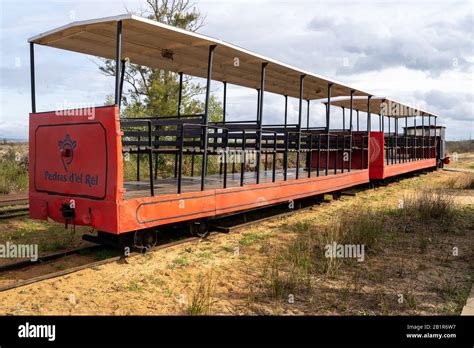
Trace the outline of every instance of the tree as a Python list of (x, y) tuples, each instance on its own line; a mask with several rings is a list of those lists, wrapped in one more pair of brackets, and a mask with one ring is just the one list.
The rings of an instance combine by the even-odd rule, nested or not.
[[(122, 116), (126, 117), (149, 116), (167, 116), (177, 114), (179, 82), (179, 77), (177, 73), (164, 70), (151, 68), (134, 64), (127, 64), (124, 77), (124, 84)], [(146, 7), (134, 13), (146, 18), (191, 31), (195, 31), (202, 27), (205, 17), (194, 6), (189, 0), (146, 0)], [(204, 106), (202, 102), (197, 101), (195, 97), (204, 93), (205, 87), (192, 82), (188, 76), (184, 76), (183, 81), (181, 114), (190, 114), (202, 112)], [(103, 64), (98, 68), (106, 75), (115, 77), (115, 62), (112, 60), (102, 59)], [(209, 119), (216, 120), (222, 119), (216, 113), (210, 112)], [(218, 102), (212, 97), (214, 103)]]
[[(122, 100), (121, 116), (128, 118), (150, 116), (169, 116), (177, 114), (179, 83), (179, 73), (128, 63), (125, 70), (124, 79), (124, 88)], [(144, 9), (140, 9), (136, 14), (159, 22), (191, 31), (195, 31), (202, 27), (205, 17), (194, 6), (189, 0), (146, 0)], [(190, 77), (185, 75), (183, 79), (181, 108), (180, 113), (186, 115), (203, 113), (204, 103), (195, 98), (205, 92), (205, 87), (191, 81)], [(158, 155), (156, 159), (161, 176), (168, 176), (173, 174), (175, 155)], [(215, 96), (211, 95), (209, 102), (209, 121), (222, 121), (222, 106)], [(103, 59), (99, 68), (106, 76), (115, 76), (115, 61)], [(126, 179), (131, 179), (135, 177), (135, 168), (130, 162), (125, 165)], [(209, 172), (216, 170), (216, 158), (208, 162)], [(190, 158), (185, 158), (184, 165), (185, 171), (190, 171)], [(145, 168), (140, 172), (149, 173)], [(148, 165), (146, 161), (142, 161), (144, 166)], [(108, 102), (113, 99), (109, 95)]]

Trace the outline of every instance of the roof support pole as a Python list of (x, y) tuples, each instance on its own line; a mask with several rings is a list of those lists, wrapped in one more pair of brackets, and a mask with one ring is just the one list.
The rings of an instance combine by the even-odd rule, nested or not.
[(357, 119), (356, 123), (357, 121), (357, 131), (360, 131), (360, 127), (359, 116), (359, 110), (356, 110), (356, 115)]
[(310, 101), (308, 98), (307, 103), (307, 130), (309, 130), (310, 120)]
[[(257, 108), (256, 112), (257, 128), (260, 121), (259, 119), (260, 101), (260, 88), (258, 88), (256, 89), (257, 93)], [(257, 172), (259, 168), (259, 164), (260, 158), (258, 151), (257, 153), (257, 162), (254, 169), (255, 171), (256, 172)], [(256, 140), (256, 144), (255, 145), (257, 150), (258, 143), (258, 139), (257, 139)], [(258, 138), (258, 128), (256, 129), (257, 133), (256, 134), (257, 138)]]
[(209, 46), (208, 61), (207, 77), (206, 86), (205, 105), (204, 114), (203, 124), (204, 126), (202, 131), (203, 137), (203, 155), (202, 162), (201, 185), (201, 191), (204, 191), (205, 187), (205, 178), (207, 173), (208, 143), (208, 132), (207, 128), (208, 124), (209, 108), (209, 103), (211, 87), (213, 55), (216, 45)]
[[(311, 175), (311, 171), (312, 149), (313, 136), (309, 136), (309, 142), (308, 151), (306, 157), (306, 166), (308, 170), (308, 179)], [(307, 130), (309, 133), (310, 117), (310, 101), (308, 98), (307, 103)]]
[(388, 142), (385, 146), (387, 149), (386, 153), (385, 151), (387, 157), (386, 161), (387, 165), (391, 163), (393, 164), (393, 160), (391, 144), (390, 142), (391, 138), (391, 123), (390, 116), (388, 116), (388, 138), (387, 136)]
[[(438, 159), (438, 155), (437, 138), (437, 116), (434, 116), (434, 146), (435, 150), (434, 155), (436, 159)], [(441, 143), (441, 129), (440, 132), (440, 140), (439, 140)], [(441, 144), (440, 146), (440, 151), (441, 149)], [(441, 153), (439, 155), (441, 158)]]
[(367, 113), (367, 132), (370, 132), (371, 130), (371, 118), (370, 103), (372, 96), (368, 96)]
[(432, 150), (431, 151), (432, 147), (431, 126), (431, 115), (428, 115), (428, 131), (429, 129), (428, 138), (428, 158), (431, 158)]
[[(370, 105), (371, 97), (373, 97), (369, 95), (368, 97), (367, 106), (367, 167), (368, 169), (369, 157), (369, 137), (371, 130), (371, 116)], [(362, 149), (363, 154), (364, 153), (364, 149)]]
[[(306, 165), (308, 169), (308, 177), (312, 176), (311, 175), (311, 171), (312, 149), (312, 144), (313, 140), (312, 136), (309, 136), (309, 142), (308, 151), (306, 157)], [(309, 133), (310, 121), (310, 101), (311, 100), (307, 99), (307, 130)]]
[(288, 160), (289, 139), (289, 135), (287, 131), (288, 111), (288, 96), (286, 95), (284, 96), (285, 100), (284, 119), (284, 127), (285, 131), (284, 136), (284, 143), (283, 164), (283, 169), (284, 181), (287, 181)]
[(227, 82), (225, 81), (223, 81), (223, 121), (225, 124), (226, 120), (226, 114), (227, 96)]
[(383, 132), (385, 132), (385, 118), (384, 111), (387, 110), (387, 114), (387, 118), (389, 121), (388, 115), (390, 114), (388, 110), (388, 108), (386, 104), (386, 99), (382, 99), (381, 107), (380, 109), (381, 111), (380, 115), (382, 119), (381, 130)]
[(262, 146), (262, 138), (263, 116), (263, 103), (264, 99), (265, 77), (267, 63), (262, 63), (261, 69), (260, 84), (259, 100), (258, 115), (258, 125), (257, 144), (257, 148), (256, 179), (256, 184), (260, 183), (260, 161)]
[(298, 128), (297, 149), (296, 170), (296, 179), (300, 178), (299, 177), (300, 158), (301, 142), (301, 136), (302, 114), (302, 105), (303, 101), (304, 85), (304, 79), (305, 75), (301, 75), (300, 77), (299, 90), (299, 109), (298, 124)]
[[(183, 72), (179, 72), (179, 77), (178, 94), (177, 111), (177, 115), (180, 116), (181, 114), (182, 100), (182, 96), (183, 76)], [(178, 176), (178, 153), (175, 153), (175, 157), (174, 176), (176, 179)], [(155, 164), (156, 166), (157, 162), (158, 157), (157, 155)], [(178, 127), (176, 131), (178, 135)], [(184, 144), (184, 141), (180, 143)]]
[[(223, 81), (223, 111), (222, 120), (225, 125), (226, 119), (226, 114), (227, 94), (227, 82), (225, 81)], [(223, 164), (221, 160), (219, 168), (219, 174), (222, 175)], [(233, 161), (233, 173), (235, 169), (235, 161)], [(227, 149), (223, 149), (226, 151), (227, 151)]]
[(30, 74), (31, 94), (31, 101), (32, 113), (36, 113), (36, 105), (35, 84), (35, 72), (34, 51), (34, 43), (30, 41)]
[(183, 78), (183, 72), (179, 72), (179, 78), (178, 95), (178, 100), (177, 111), (177, 115), (180, 116), (181, 114), (182, 100), (182, 96)]
[(417, 146), (417, 137), (416, 120), (416, 112), (415, 110), (414, 121), (414, 143), (413, 145), (414, 149), (414, 153), (413, 160), (417, 160), (417, 151), (418, 153)]
[(121, 60), (122, 42), (122, 21), (117, 21), (116, 36), (115, 69), (115, 105), (119, 106), (120, 104), (120, 85), (121, 73), (120, 64)]
[(402, 162), (407, 162), (408, 160), (408, 116), (405, 116), (405, 133), (404, 131), (405, 141), (404, 157), (404, 161)]
[(260, 103), (260, 88), (258, 88), (256, 89), (257, 93), (257, 111), (256, 115), (257, 121), (257, 125), (260, 121), (259, 117)]
[(124, 77), (125, 75), (126, 61), (127, 60), (123, 59), (121, 61), (121, 67), (120, 80), (120, 84), (119, 91), (120, 89), (119, 96), (119, 110), (120, 110), (122, 98), (123, 91)]
[(395, 143), (395, 163), (399, 163), (400, 161), (399, 155), (398, 142), (398, 117), (396, 117), (394, 118), (395, 126), (395, 135), (394, 139)]
[[(345, 109), (346, 108), (342, 107), (342, 151), (341, 168), (341, 172), (344, 173), (344, 169), (345, 149)], [(336, 143), (338, 149), (339, 139), (339, 135), (336, 135)], [(337, 166), (338, 156), (338, 151), (336, 154), (336, 159), (335, 161)]]
[(332, 83), (328, 84), (327, 94), (326, 115), (326, 131), (327, 135), (326, 144), (326, 157), (325, 174), (327, 177), (329, 170), (329, 162), (330, 158), (329, 154), (330, 142), (330, 136), (329, 132), (330, 128), (330, 113), (331, 93)]
[[(257, 124), (256, 135), (258, 138), (258, 125), (260, 121), (259, 119), (260, 101), (260, 88), (258, 88), (256, 89), (257, 93), (257, 103), (256, 118)], [(257, 162), (254, 169), (255, 173), (258, 169), (259, 168)], [(255, 147), (257, 150), (258, 143), (258, 139), (256, 139)], [(260, 158), (257, 152), (257, 160), (260, 161)]]
[(345, 109), (346, 108), (342, 107), (342, 129), (344, 132), (345, 128)]
[(424, 160), (425, 156), (425, 133), (424, 120), (424, 116), (425, 115), (421, 114), (422, 126), (422, 157)]
[(353, 143), (353, 96), (355, 91), (353, 90), (351, 90), (350, 97), (350, 107), (349, 126), (350, 135), (349, 133), (350, 144), (349, 161), (348, 171), (350, 172), (351, 170), (352, 157)]

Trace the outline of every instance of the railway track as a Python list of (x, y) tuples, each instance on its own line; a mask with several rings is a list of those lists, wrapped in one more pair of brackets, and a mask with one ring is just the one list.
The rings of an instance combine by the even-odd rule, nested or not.
[[(23, 280), (0, 287), (0, 292), (6, 291), (42, 281), (63, 276), (83, 270), (114, 262), (119, 262), (126, 259), (128, 257), (132, 257), (140, 253), (134, 253), (126, 257), (122, 255), (108, 258), (90, 263), (85, 264), (54, 272), (49, 273)], [(38, 262), (24, 261), (1, 266), (0, 269), (0, 276), (5, 272), (23, 270), (41, 264), (64, 258), (64, 257), (85, 252), (96, 251), (108, 248), (101, 245), (93, 245), (68, 251), (44, 256), (38, 259)], [(157, 246), (150, 250), (153, 251), (163, 249), (190, 242), (199, 240), (198, 236), (188, 238)]]
[[(286, 205), (276, 205), (272, 207), (233, 215), (218, 219), (210, 226), (211, 232), (208, 238), (211, 238), (218, 233), (227, 233), (268, 220), (280, 218), (292, 215), (299, 212), (311, 209), (313, 206), (331, 202), (328, 200), (320, 199), (316, 200), (305, 199), (298, 202), (295, 208), (289, 210)], [(112, 248), (101, 245), (93, 245), (74, 249), (68, 251), (51, 254), (39, 257), (37, 261), (33, 262), (29, 260), (25, 260), (0, 266), (0, 276), (8, 272), (23, 271), (36, 266), (45, 264), (60, 260), (67, 256), (76, 255), (87, 252), (92, 252), (102, 250), (113, 250)], [(70, 268), (33, 277), (0, 287), (0, 292), (6, 291), (49, 279), (55, 278), (87, 269), (110, 263), (125, 261), (126, 258), (136, 256), (140, 254), (139, 252), (134, 252), (126, 257), (122, 255), (110, 257), (105, 259), (82, 265), (76, 266)], [(165, 242), (152, 248), (148, 251), (156, 251), (199, 240), (199, 237), (189, 237), (170, 242)]]
[(28, 201), (28, 194), (12, 194), (10, 195), (4, 195), (0, 196), (0, 219), (6, 219), (18, 217), (25, 216), (29, 214)]
[(25, 260), (13, 263), (9, 263), (4, 265), (0, 265), (0, 274), (4, 272), (23, 269), (29, 267), (58, 259), (67, 256), (100, 250), (101, 245), (94, 245), (78, 248), (73, 249), (67, 251), (54, 253), (38, 257), (38, 259), (34, 261), (29, 260)]
[(9, 194), (7, 195), (0, 195), (0, 207), (11, 206), (17, 205), (28, 204), (28, 194)]
[(13, 218), (17, 217), (26, 216), (29, 214), (29, 208), (27, 207), (14, 207), (16, 208), (5, 209), (1, 209), (0, 212), (0, 220), (5, 219)]

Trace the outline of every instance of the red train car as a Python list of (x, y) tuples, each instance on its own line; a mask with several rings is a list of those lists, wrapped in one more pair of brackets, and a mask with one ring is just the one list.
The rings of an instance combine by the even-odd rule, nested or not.
[[(358, 98), (352, 101), (348, 98), (340, 98), (330, 103), (334, 106), (344, 109), (352, 108), (356, 113), (369, 111), (378, 116), (378, 131), (372, 130), (372, 123), (369, 119), (367, 127), (370, 131), (369, 149), (370, 153), (369, 162), (369, 175), (371, 180), (382, 180), (422, 170), (433, 170), (443, 163), (444, 157), (444, 136), (436, 125), (437, 116), (426, 111), (407, 106), (389, 98), (381, 97), (371, 97), (369, 101)], [(422, 124), (417, 128), (417, 121)], [(413, 125), (409, 127), (409, 120)], [(403, 126), (403, 132), (400, 131)]]
[[(31, 217), (38, 219), (50, 218), (61, 223), (92, 226), (103, 236), (132, 236), (137, 247), (152, 245), (161, 226), (186, 222), (195, 234), (206, 235), (209, 218), (336, 191), (368, 182), (373, 175), (384, 177), (386, 168), (379, 174), (380, 157), (373, 159), (378, 150), (384, 148), (383, 136), (370, 130), (371, 109), (367, 108), (368, 127), (364, 130), (359, 129), (359, 109), (352, 104), (363, 99), (370, 105), (372, 97), (370, 93), (327, 79), (273, 60), (221, 41), (128, 14), (119, 16), (73, 23), (30, 38), (32, 106), (30, 117), (30, 183), (29, 196)], [(34, 49), (36, 44), (69, 50), (115, 60), (115, 105), (80, 109), (37, 112), (36, 107)], [(128, 62), (173, 72), (179, 76), (179, 92), (176, 115), (121, 118), (120, 107), (124, 75)], [(226, 121), (227, 83), (257, 89), (257, 116), (255, 120)], [(183, 74), (206, 78), (205, 106), (201, 115), (180, 115)], [(284, 99), (284, 122), (273, 124), (265, 123), (264, 98), (266, 92), (280, 94)], [(223, 119), (215, 123), (209, 120), (210, 87), (213, 80), (223, 82)], [(342, 130), (331, 127), (331, 98), (347, 98), (350, 104), (349, 123), (344, 114)], [(326, 101), (326, 124), (316, 128), (310, 113), (310, 101)], [(293, 124), (287, 122), (289, 97), (298, 100), (298, 122)], [(168, 177), (160, 176), (160, 158), (174, 159), (174, 173)], [(125, 177), (124, 168), (129, 157), (136, 161), (136, 172), (133, 178)], [(219, 159), (219, 169), (209, 169), (212, 158)], [(354, 126), (353, 111), (357, 113), (357, 131)], [(146, 161), (146, 172), (139, 170)], [(304, 116), (303, 103), (307, 104)]]

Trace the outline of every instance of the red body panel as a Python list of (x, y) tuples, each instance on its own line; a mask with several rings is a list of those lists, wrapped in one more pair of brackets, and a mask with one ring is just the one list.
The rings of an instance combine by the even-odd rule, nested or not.
[[(384, 132), (370, 132), (369, 143), (370, 158), (369, 163), (369, 171), (370, 179), (377, 179), (379, 180), (394, 176), (427, 168), (436, 167), (436, 160), (433, 154), (433, 158), (424, 159), (402, 163), (392, 164), (386, 164), (384, 144)], [(421, 156), (421, 152), (420, 150), (419, 156)], [(429, 154), (427, 150), (425, 154)]]
[(120, 203), (119, 212), (120, 220), (119, 231), (125, 232), (158, 225), (178, 222), (260, 207), (270, 204), (287, 201), (341, 189), (369, 182), (368, 170), (362, 170), (324, 177), (308, 178), (283, 182), (271, 183), (197, 192), (186, 193), (126, 200)]

